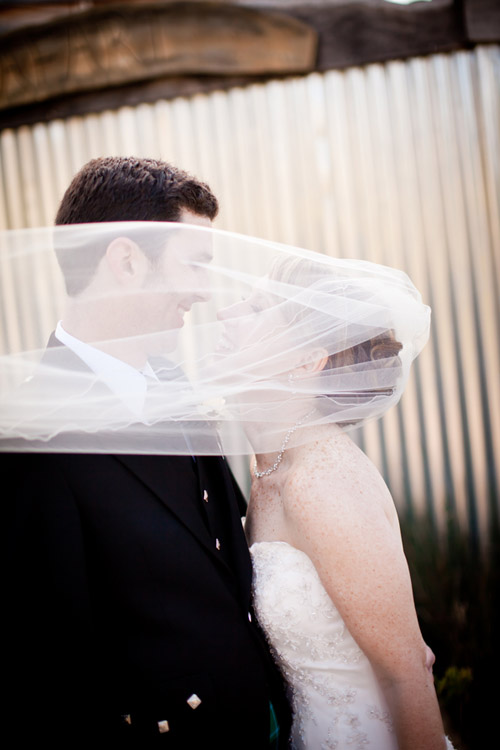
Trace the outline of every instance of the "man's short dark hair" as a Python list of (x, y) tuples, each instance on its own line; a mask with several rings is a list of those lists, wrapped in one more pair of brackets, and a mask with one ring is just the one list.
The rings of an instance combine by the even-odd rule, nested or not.
[[(207, 185), (183, 171), (163, 161), (149, 158), (119, 157), (105, 157), (92, 160), (82, 167), (72, 180), (63, 197), (56, 215), (56, 225), (133, 221), (177, 222), (183, 209), (213, 220), (218, 212), (218, 201)], [(56, 253), (65, 278), (68, 293), (73, 296), (83, 290), (93, 276), (99, 262), (105, 251), (105, 247), (86, 248), (85, 257), (75, 258), (56, 246)]]
[(218, 202), (208, 186), (185, 172), (163, 161), (148, 158), (116, 157), (105, 157), (90, 160), (75, 176), (64, 194), (56, 216), (55, 224), (66, 224), (123, 221), (178, 221), (182, 208), (214, 220), (218, 210)]

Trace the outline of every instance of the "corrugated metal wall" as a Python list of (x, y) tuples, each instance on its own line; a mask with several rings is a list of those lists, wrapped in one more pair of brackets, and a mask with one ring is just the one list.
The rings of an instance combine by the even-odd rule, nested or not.
[[(10, 228), (52, 224), (59, 199), (75, 171), (93, 156), (117, 154), (161, 157), (207, 180), (220, 198), (222, 209), (216, 226), (305, 247), (337, 256), (364, 258), (407, 270), (433, 310), (432, 338), (417, 364), (400, 406), (362, 432), (359, 442), (383, 472), (401, 509), (427, 510), (440, 526), (451, 512), (474, 537), (486, 539), (490, 528), (498, 526), (498, 502), (500, 443), (500, 313), (499, 309), (500, 255), (500, 48), (495, 45), (452, 54), (328, 73), (112, 111), (0, 132), (0, 226)], [(11, 280), (1, 277), (3, 304), (15, 304)]]

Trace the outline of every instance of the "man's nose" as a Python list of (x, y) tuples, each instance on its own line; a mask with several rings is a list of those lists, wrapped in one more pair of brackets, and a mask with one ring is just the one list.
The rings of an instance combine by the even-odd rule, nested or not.
[(203, 302), (209, 301), (212, 297), (212, 283), (207, 269), (203, 267), (199, 267), (197, 270), (195, 292), (196, 301)]
[(212, 297), (212, 293), (211, 289), (207, 286), (198, 286), (195, 291), (193, 297), (194, 295), (194, 302), (208, 302)]

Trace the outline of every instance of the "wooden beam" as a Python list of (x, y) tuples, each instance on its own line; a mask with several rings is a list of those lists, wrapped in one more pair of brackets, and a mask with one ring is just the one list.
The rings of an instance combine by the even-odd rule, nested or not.
[(464, 18), (468, 39), (475, 42), (497, 42), (500, 38), (500, 4), (499, 0), (463, 0), (464, 8)]
[(208, 75), (248, 75), (304, 73), (314, 70), (316, 62), (317, 33), (304, 22), (284, 15), (219, 3), (191, 2), (152, 6), (128, 6), (119, 12), (105, 8), (66, 17), (61, 21), (24, 28), (4, 37), (0, 62), (0, 110), (47, 100), (53, 97), (113, 87), (163, 77), (204, 73)]
[(360, 2), (343, 2), (309, 5), (305, 3), (289, 8), (289, 14), (308, 23), (319, 32), (317, 70), (338, 69), (394, 59), (401, 59), (454, 50), (465, 47), (469, 44), (464, 27), (461, 3), (456, 0), (436, 0), (408, 5), (400, 5), (379, 0), (360, 0)]
[(79, 114), (228, 88), (319, 70), (338, 69), (468, 48), (479, 42), (500, 40), (500, 0), (434, 0), (405, 6), (378, 0), (324, 0), (315, 3), (302, 0), (227, 0), (220, 2), (189, 0), (182, 3), (166, 0), (87, 0), (84, 4), (67, 0), (21, 0), (3, 3), (0, 15), (0, 129)]
[(127, 106), (136, 106), (142, 103), (151, 103), (164, 99), (169, 100), (180, 96), (187, 97), (202, 93), (226, 90), (236, 87), (247, 86), (253, 83), (260, 83), (288, 76), (209, 76), (201, 75), (199, 76), (169, 76), (139, 83), (126, 84), (122, 86), (88, 92), (81, 92), (54, 98), (46, 101), (0, 110), (0, 130), (4, 128), (14, 128), (68, 117), (101, 112)]

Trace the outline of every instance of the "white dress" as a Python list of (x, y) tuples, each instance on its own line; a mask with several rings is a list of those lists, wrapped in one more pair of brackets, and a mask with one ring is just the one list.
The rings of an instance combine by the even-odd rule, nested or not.
[(290, 686), (294, 717), (290, 746), (296, 750), (398, 750), (389, 712), (369, 661), (353, 639), (323, 586), (312, 562), (306, 554), (284, 542), (258, 542), (251, 546), (254, 571), (254, 596), (255, 610), (276, 658)]

